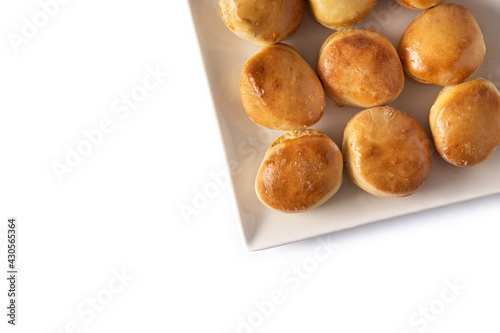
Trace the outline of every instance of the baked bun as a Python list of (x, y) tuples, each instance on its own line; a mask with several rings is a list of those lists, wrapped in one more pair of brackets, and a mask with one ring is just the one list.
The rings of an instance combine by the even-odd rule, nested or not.
[(378, 0), (355, 0), (357, 1), (349, 0), (308, 0), (309, 6), (313, 15), (319, 23), (331, 29), (336, 29), (344, 27), (350, 27), (355, 25), (365, 18), (376, 4)]
[(258, 45), (267, 45), (277, 43), (289, 37), (297, 30), (301, 23), (305, 5), (304, 0), (219, 0), (219, 7), (221, 15), (227, 27), (237, 35), (242, 38)]
[(444, 1), (442, 0), (397, 0), (398, 3), (407, 8), (421, 10), (430, 8), (437, 5), (442, 2)]
[(387, 104), (397, 98), (404, 86), (404, 72), (396, 50), (385, 37), (375, 31), (355, 29), (345, 29), (332, 34), (323, 44), (320, 50), (318, 65), (318, 73), (327, 93), (334, 99), (339, 106), (347, 105), (366, 108)]
[(310, 129), (288, 132), (276, 140), (268, 149), (258, 172), (255, 183), (257, 196), (263, 204), (278, 211), (287, 213), (302, 212), (316, 207), (323, 203), (335, 194), (341, 186), (343, 165), (341, 152), (335, 143), (326, 135), (318, 131)]
[(437, 152), (446, 161), (454, 165), (462, 167), (472, 166), (482, 162), (490, 156), (500, 143), (500, 94), (494, 85), (487, 80), (478, 78), (453, 86), (444, 88), (439, 95), (431, 109), (429, 118), (432, 135)]
[(264, 47), (247, 61), (242, 72), (240, 86), (240, 93), (243, 106), (247, 114), (255, 123), (270, 129), (287, 131), (301, 129), (311, 126), (320, 120), (323, 115), (325, 107), (325, 94), (321, 83), (313, 70), (293, 47), (283, 44), (277, 44)]
[(407, 74), (413, 79), (422, 83), (433, 83), (444, 86), (452, 85), (462, 82), (475, 72), (481, 64), (485, 55), (485, 46), (482, 33), (474, 17), (465, 7), (451, 3), (437, 6), (427, 10), (418, 16), (407, 28), (404, 32), (399, 43), (398, 51)]
[(345, 165), (351, 179), (360, 187), (371, 194), (382, 197), (404, 197), (412, 194), (422, 186), (429, 175), (431, 167), (431, 151), (429, 139), (420, 124), (411, 116), (397, 109), (385, 106), (387, 107), (377, 107), (359, 112), (348, 123), (344, 132), (342, 151)]

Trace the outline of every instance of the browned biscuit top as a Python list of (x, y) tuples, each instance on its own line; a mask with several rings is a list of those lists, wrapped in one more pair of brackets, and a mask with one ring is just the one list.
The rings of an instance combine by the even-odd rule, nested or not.
[(384, 36), (370, 30), (348, 29), (334, 33), (325, 41), (320, 52), (318, 67), (318, 72), (327, 92), (334, 98), (339, 105), (351, 105), (361, 107), (370, 107), (387, 104), (396, 98), (402, 90), (404, 85), (404, 72), (396, 50)]
[(308, 3), (315, 18), (323, 25), (329, 28), (334, 29), (353, 26), (358, 23), (368, 15), (368, 14), (376, 4), (378, 0), (355, 0), (357, 1), (349, 0), (308, 0)]
[(337, 190), (341, 182), (343, 165), (340, 151), (333, 141), (327, 136), (315, 130), (303, 130), (289, 133), (277, 140), (268, 150), (260, 168), (256, 180), (256, 192), (262, 202), (268, 206), (277, 210), (287, 212), (301, 211), (312, 208)]
[(246, 64), (242, 72), (240, 87), (241, 100), (245, 110), (250, 118), (259, 125), (276, 130), (295, 130), (311, 126), (320, 120), (323, 115), (325, 106), (325, 93), (317, 75), (312, 69), (302, 58), (294, 48), (284, 44), (278, 44), (265, 47), (250, 59)]
[(293, 34), (298, 28), (302, 20), (303, 13), (305, 6), (304, 0), (219, 0), (219, 7), (221, 15), (227, 27), (240, 37), (257, 44), (262, 45), (278, 43)]
[(430, 123), (436, 148), (441, 157), (453, 164), (462, 167), (475, 165), (483, 161), (490, 156), (500, 143), (500, 94), (492, 83), (483, 79), (474, 79), (455, 86), (444, 88), (431, 109), (430, 118)]
[(423, 185), (430, 172), (431, 164), (431, 153), (429, 140), (424, 130), (414, 118), (403, 112), (391, 107), (377, 107), (360, 112), (349, 121), (344, 133), (343, 151), (346, 164), (350, 175), (357, 184), (366, 189), (363, 184), (369, 185), (379, 196), (405, 196), (411, 194)]
[(406, 71), (412, 77), (425, 81), (445, 86), (452, 85), (462, 82), (476, 71), (481, 64), (485, 55), (485, 46), (481, 31), (474, 17), (465, 7), (455, 4), (443, 4), (427, 10), (417, 17), (407, 28), (402, 36), (398, 47), (398, 51)]

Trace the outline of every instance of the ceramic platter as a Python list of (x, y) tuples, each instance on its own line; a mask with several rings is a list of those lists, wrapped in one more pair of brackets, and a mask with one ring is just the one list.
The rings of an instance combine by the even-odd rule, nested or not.
[[(323, 205), (309, 212), (296, 214), (283, 214), (270, 210), (260, 203), (254, 191), (255, 176), (268, 146), (284, 132), (268, 130), (255, 125), (244, 112), (239, 95), (239, 86), (241, 70), (248, 58), (258, 51), (259, 47), (237, 37), (224, 24), (220, 16), (217, 0), (189, 0), (190, 6), (208, 81), (214, 109), (218, 121), (231, 174), (235, 200), (243, 238), (248, 250), (260, 250), (385, 219), (493, 194), (500, 192), (500, 148), (486, 162), (470, 168), (460, 168), (444, 163), (434, 151), (432, 170), (429, 178), (423, 187), (414, 195), (404, 198), (380, 198), (367, 193), (356, 186), (345, 173), (342, 186), (338, 193)], [(458, 0), (454, 2), (466, 6), (474, 15), (483, 33), (487, 49), (485, 60), (473, 77), (485, 77), (500, 88), (500, 0), (467, 1)], [(406, 9), (397, 4), (395, 0), (380, 0), (375, 8), (357, 27), (376, 31), (384, 35), (396, 47), (402, 33), (407, 26), (421, 11)], [(416, 83), (406, 78), (404, 90), (400, 96), (390, 105), (410, 114), (420, 122), (430, 136), (428, 116), (430, 108), (442, 87)], [(298, 31), (283, 42), (295, 47), (312, 68), (316, 69), (319, 49), (325, 39), (333, 32), (315, 21), (310, 12), (306, 9), (302, 23)], [(313, 128), (326, 133), (341, 147), (344, 125), (361, 109), (348, 107), (339, 108), (328, 96), (324, 116)]]

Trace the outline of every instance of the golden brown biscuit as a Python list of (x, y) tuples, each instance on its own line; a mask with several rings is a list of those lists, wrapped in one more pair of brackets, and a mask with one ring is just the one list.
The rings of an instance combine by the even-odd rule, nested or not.
[(302, 212), (316, 207), (323, 203), (336, 193), (341, 186), (343, 165), (341, 152), (335, 143), (326, 135), (318, 131), (309, 129), (290, 132), (280, 137), (271, 145), (266, 153), (257, 175), (255, 184), (257, 196), (263, 204), (278, 211), (287, 213)]
[(347, 105), (366, 108), (387, 104), (397, 98), (404, 86), (404, 72), (396, 50), (385, 37), (375, 31), (355, 29), (345, 29), (332, 34), (323, 44), (320, 51), (318, 65), (318, 73), (327, 93), (334, 99), (339, 106)]
[(264, 47), (247, 61), (242, 72), (240, 84), (240, 93), (243, 106), (247, 114), (255, 123), (270, 129), (287, 131), (301, 129), (311, 126), (320, 120), (323, 115), (325, 106), (325, 94), (322, 86), (316, 74), (295, 49), (285, 44), (278, 44)]
[(331, 29), (336, 29), (344, 27), (350, 27), (355, 25), (365, 18), (376, 4), (378, 0), (355, 0), (357, 1), (349, 0), (308, 0), (311, 11), (318, 22)]
[(398, 3), (407, 8), (414, 9), (422, 10), (423, 9), (427, 9), (437, 5), (438, 4), (444, 1), (442, 0), (397, 0)]
[(398, 51), (407, 74), (413, 79), (422, 83), (433, 83), (444, 86), (457, 84), (465, 80), (479, 68), (485, 56), (485, 45), (481, 31), (474, 17), (465, 7), (455, 4), (443, 4), (424, 11), (410, 24), (404, 32), (399, 43)]
[(289, 37), (297, 30), (301, 23), (305, 5), (304, 0), (219, 0), (219, 7), (221, 15), (227, 27), (237, 35), (242, 38), (258, 45), (265, 45), (277, 43)]
[(342, 151), (345, 165), (350, 177), (359, 187), (372, 194), (382, 197), (404, 197), (412, 194), (422, 186), (429, 175), (431, 167), (431, 152), (429, 139), (420, 124), (411, 116), (397, 109), (390, 107), (377, 107), (359, 112), (348, 123), (344, 132)]
[(464, 167), (472, 166), (482, 162), (490, 156), (500, 143), (500, 94), (496, 88), (491, 82), (480, 78), (467, 81), (458, 85), (444, 88), (439, 95), (431, 109), (429, 120), (435, 146), (438, 153), (444, 160), (457, 166)]

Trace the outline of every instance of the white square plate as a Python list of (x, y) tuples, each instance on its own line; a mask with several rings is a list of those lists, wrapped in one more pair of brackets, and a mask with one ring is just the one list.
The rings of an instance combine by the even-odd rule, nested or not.
[[(255, 193), (254, 182), (257, 171), (268, 146), (284, 132), (263, 129), (252, 122), (245, 113), (239, 97), (239, 86), (241, 70), (249, 57), (258, 51), (259, 47), (237, 37), (225, 25), (220, 16), (217, 0), (190, 0), (189, 2), (216, 114), (218, 119), (228, 161), (244, 240), (249, 250), (259, 250), (292, 242), (385, 219), (500, 192), (500, 150), (496, 151), (486, 162), (470, 168), (460, 168), (447, 164), (434, 153), (432, 171), (425, 185), (414, 195), (404, 198), (379, 198), (365, 192), (356, 186), (345, 173), (343, 185), (337, 194), (321, 206), (309, 212), (294, 214), (284, 214), (272, 211), (261, 204)], [(486, 58), (474, 77), (485, 77), (500, 88), (500, 2), (496, 0), (473, 1), (457, 0), (456, 3), (466, 6), (474, 15), (483, 33), (487, 47)], [(396, 47), (404, 28), (422, 11), (406, 9), (397, 4), (395, 0), (380, 0), (375, 8), (357, 27), (381, 32)], [(430, 135), (428, 120), (429, 109), (442, 87), (415, 83), (406, 77), (404, 92), (391, 105), (414, 116)], [(298, 32), (283, 42), (295, 47), (309, 64), (316, 70), (318, 52), (323, 41), (334, 32), (318, 24), (307, 9)], [(340, 148), (345, 124), (360, 109), (348, 107), (339, 108), (328, 96), (324, 117), (313, 127), (329, 135)]]

